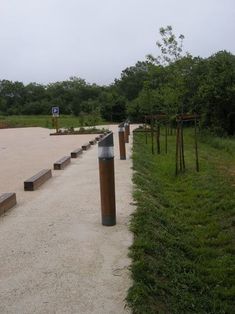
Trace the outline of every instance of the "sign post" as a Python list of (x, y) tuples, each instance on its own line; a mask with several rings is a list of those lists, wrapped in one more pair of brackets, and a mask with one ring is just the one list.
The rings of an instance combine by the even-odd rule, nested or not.
[(56, 131), (57, 134), (59, 131), (59, 125), (58, 121), (59, 115), (60, 114), (59, 107), (52, 107), (52, 117), (53, 127), (55, 127)]

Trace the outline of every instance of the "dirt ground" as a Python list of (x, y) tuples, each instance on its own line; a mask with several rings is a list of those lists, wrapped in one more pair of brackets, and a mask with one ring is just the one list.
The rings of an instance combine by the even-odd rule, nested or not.
[(30, 192), (23, 192), (23, 181), (44, 168), (51, 168), (54, 162), (94, 137), (94, 135), (55, 136), (49, 137), (49, 130), (40, 128), (8, 129), (0, 130), (0, 193), (7, 192), (16, 192), (18, 205), (4, 215), (0, 217), (0, 313), (106, 313), (127, 313), (128, 309), (124, 308), (126, 293), (131, 284), (128, 268), (130, 261), (128, 257), (128, 248), (132, 242), (132, 236), (128, 229), (130, 215), (134, 209), (132, 205), (132, 187), (131, 178), (132, 174), (131, 149), (131, 144), (127, 144), (127, 161), (119, 160), (117, 132), (117, 126), (109, 126), (115, 133), (115, 181), (116, 187), (117, 225), (113, 227), (105, 227), (101, 225), (97, 144), (77, 159), (72, 159), (71, 165), (61, 171), (53, 171), (53, 177), (36, 191)]

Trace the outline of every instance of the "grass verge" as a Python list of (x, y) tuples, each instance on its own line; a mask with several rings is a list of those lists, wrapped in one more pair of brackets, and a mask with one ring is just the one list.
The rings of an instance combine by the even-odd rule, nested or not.
[[(0, 127), (6, 127), (37, 127), (52, 128), (52, 117), (48, 115), (14, 115), (10, 116), (0, 116)], [(98, 117), (90, 116), (85, 116), (79, 117), (67, 115), (61, 115), (59, 119), (59, 127), (62, 128), (69, 128), (73, 127), (74, 128), (84, 126), (92, 126), (100, 124), (105, 124), (105, 122)]]
[(234, 179), (227, 171), (234, 162), (235, 154), (213, 147), (206, 143), (199, 143), (200, 161), (200, 172), (196, 174), (194, 161), (193, 140), (190, 129), (185, 136), (186, 165), (187, 169), (185, 173), (177, 177), (174, 177), (175, 137), (169, 137), (168, 154), (152, 155), (150, 145), (145, 143), (144, 134), (135, 134), (133, 158), (135, 191), (134, 198), (137, 204), (137, 209), (132, 218), (131, 229), (134, 234), (134, 242), (129, 253), (133, 261), (131, 268), (133, 284), (128, 293), (127, 302), (132, 309), (134, 313), (234, 313), (235, 305), (234, 301), (235, 291), (234, 279), (235, 267), (234, 247), (235, 207), (235, 194)]

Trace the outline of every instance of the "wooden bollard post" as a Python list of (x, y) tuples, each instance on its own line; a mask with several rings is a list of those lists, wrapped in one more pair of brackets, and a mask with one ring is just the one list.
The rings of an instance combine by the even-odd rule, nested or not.
[(128, 123), (126, 122), (124, 123), (125, 135), (125, 143), (129, 143), (128, 127)]
[(119, 146), (120, 156), (120, 160), (126, 160), (126, 156), (125, 139), (125, 135), (124, 124), (122, 124), (124, 123), (120, 124), (118, 128), (119, 140)]
[(99, 171), (100, 179), (100, 184), (101, 206), (102, 224), (106, 226), (112, 226), (116, 224), (116, 213), (115, 190), (114, 166), (114, 156), (113, 137), (113, 133), (110, 133), (102, 139), (98, 144)]

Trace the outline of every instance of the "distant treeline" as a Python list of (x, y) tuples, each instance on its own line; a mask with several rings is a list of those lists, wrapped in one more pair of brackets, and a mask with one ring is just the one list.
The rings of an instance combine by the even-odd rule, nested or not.
[(111, 86), (107, 87), (94, 84), (87, 84), (82, 78), (72, 77), (69, 80), (60, 82), (53, 83), (46, 85), (32, 83), (25, 85), (21, 82), (13, 82), (6, 80), (0, 81), (0, 115), (46, 115), (51, 114), (51, 106), (60, 106), (60, 113), (65, 114), (79, 116), (90, 114), (93, 115), (100, 116), (106, 120), (113, 121), (123, 120), (126, 114), (125, 109), (126, 102), (124, 98), (119, 95), (115, 87)]
[(163, 112), (172, 117), (181, 112), (188, 113), (196, 112), (200, 114), (203, 126), (220, 135), (235, 135), (235, 56), (229, 52), (221, 51), (208, 58), (193, 57), (189, 54), (165, 65), (154, 62), (150, 60), (137, 62), (135, 66), (130, 67), (122, 71), (120, 79), (115, 80), (110, 86), (101, 86), (86, 83), (83, 79), (73, 77), (66, 81), (44, 85), (33, 83), (26, 85), (20, 82), (13, 82), (6, 80), (0, 80), (0, 115), (25, 115), (50, 114), (52, 106), (59, 106), (61, 113), (74, 115), (91, 114), (98, 115), (107, 121), (120, 121), (128, 116), (134, 121), (143, 121), (143, 114)]

